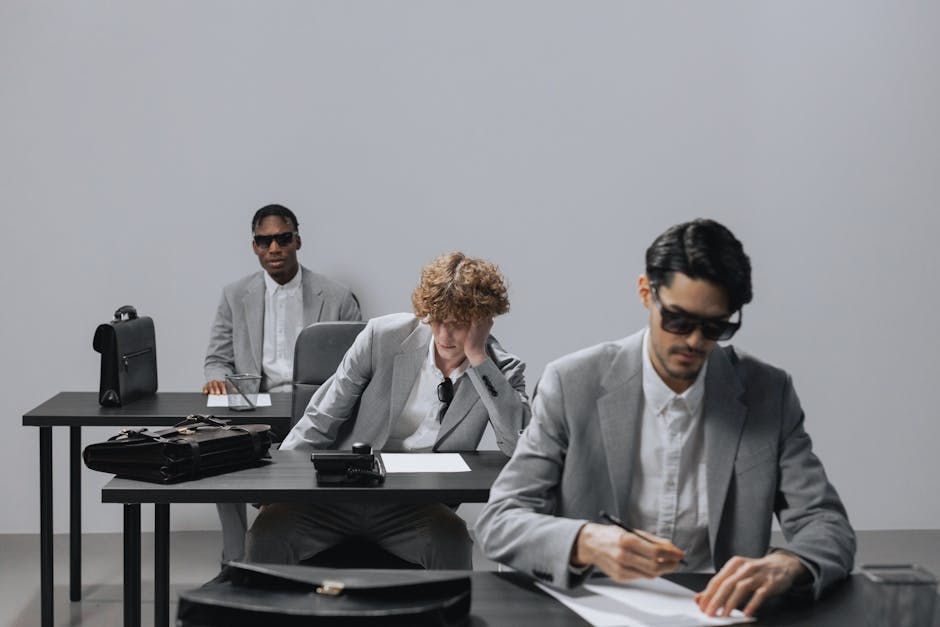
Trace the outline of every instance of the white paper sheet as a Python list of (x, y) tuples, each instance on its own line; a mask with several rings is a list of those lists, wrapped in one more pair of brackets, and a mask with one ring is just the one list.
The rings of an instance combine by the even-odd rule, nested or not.
[(561, 591), (539, 583), (535, 584), (596, 627), (686, 627), (714, 625), (727, 625), (754, 621), (735, 609), (730, 617), (709, 617), (702, 613), (694, 601), (694, 592), (662, 578), (651, 580), (639, 580), (625, 584), (616, 583), (608, 579), (592, 579), (580, 589)]
[(470, 469), (459, 453), (383, 453), (381, 455), (387, 473), (446, 472), (469, 472)]
[[(206, 407), (229, 407), (229, 395), (223, 395), (208, 395)], [(271, 401), (270, 394), (266, 393), (258, 393), (257, 398), (256, 407), (264, 407), (271, 406)]]

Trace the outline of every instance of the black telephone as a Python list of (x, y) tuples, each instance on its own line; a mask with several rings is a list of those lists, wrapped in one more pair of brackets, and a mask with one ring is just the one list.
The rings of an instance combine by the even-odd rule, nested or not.
[(368, 443), (353, 443), (351, 451), (316, 451), (311, 454), (311, 460), (315, 467), (318, 486), (361, 486), (378, 485), (384, 483), (386, 475), (385, 469), (379, 454), (375, 454)]

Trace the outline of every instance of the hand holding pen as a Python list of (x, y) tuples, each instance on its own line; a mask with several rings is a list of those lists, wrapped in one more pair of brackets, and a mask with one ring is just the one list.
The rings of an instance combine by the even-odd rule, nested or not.
[[(624, 530), (637, 536), (643, 540), (652, 544), (657, 544), (664, 543), (680, 552), (680, 554), (685, 554), (667, 540), (648, 535), (644, 532), (638, 530), (627, 526), (617, 517), (601, 510), (598, 515), (608, 522)], [(688, 562), (681, 558), (677, 562), (683, 566), (688, 566)]]
[(592, 564), (617, 581), (627, 581), (639, 578), (654, 578), (676, 570), (682, 562), (683, 552), (667, 540), (644, 533), (636, 533), (621, 523), (614, 517), (601, 512), (601, 518), (614, 524), (587, 523), (580, 529), (572, 550), (570, 562), (572, 567), (578, 569)]

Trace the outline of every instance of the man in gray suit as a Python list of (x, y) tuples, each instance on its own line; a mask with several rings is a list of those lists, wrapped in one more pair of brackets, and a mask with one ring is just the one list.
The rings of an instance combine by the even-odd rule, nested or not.
[[(224, 288), (212, 329), (204, 367), (206, 381), (202, 392), (209, 394), (225, 394), (225, 374), (253, 373), (262, 375), (261, 390), (268, 392), (291, 392), (294, 346), (299, 332), (307, 325), (318, 321), (361, 320), (358, 301), (349, 289), (300, 265), (296, 256), (301, 244), (297, 218), (291, 210), (280, 205), (267, 205), (256, 212), (252, 219), (253, 250), (264, 270), (238, 280)], [(247, 517), (245, 504), (217, 504), (223, 531), (223, 561), (243, 559)]]
[[(740, 326), (742, 306), (751, 300), (750, 262), (739, 241), (723, 226), (711, 220), (697, 220), (667, 229), (646, 252), (646, 274), (639, 278), (638, 295), (649, 312), (649, 328), (622, 340), (596, 345), (548, 364), (534, 399), (533, 419), (495, 485), (477, 524), (477, 536), (489, 557), (559, 587), (577, 586), (596, 568), (621, 581), (682, 570), (717, 573), (695, 600), (707, 615), (726, 614), (746, 601), (745, 612), (751, 616), (766, 598), (786, 592), (816, 596), (849, 573), (854, 560), (855, 537), (839, 497), (827, 478), (804, 427), (804, 416), (788, 373), (716, 342), (729, 339)], [(778, 547), (769, 547), (772, 515), (776, 514), (786, 540)]]
[[(281, 445), (283, 449), (349, 449), (354, 441), (368, 442), (376, 450), (432, 453), (439, 451), (471, 451), (477, 448), (487, 423), (493, 426), (499, 448), (509, 456), (530, 415), (524, 380), (524, 362), (505, 351), (490, 333), (495, 316), (507, 312), (509, 304), (504, 280), (495, 265), (456, 253), (445, 255), (425, 267), (412, 299), (415, 314), (394, 314), (372, 319), (345, 355), (335, 374), (314, 394), (303, 417)], [(347, 505), (273, 504), (265, 506), (248, 533), (247, 557), (251, 561), (295, 564), (351, 537), (370, 540), (396, 556), (431, 569), (470, 569), (471, 544), (464, 521), (445, 504), (418, 505), (356, 503)]]

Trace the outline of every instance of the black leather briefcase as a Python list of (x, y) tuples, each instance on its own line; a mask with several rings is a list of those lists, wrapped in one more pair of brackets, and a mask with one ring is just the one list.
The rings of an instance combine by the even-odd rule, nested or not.
[(172, 428), (154, 431), (142, 430), (126, 430), (104, 442), (88, 445), (83, 452), (83, 458), (88, 468), (129, 478), (164, 483), (176, 482), (251, 466), (267, 456), (271, 441), (269, 425), (251, 424), (235, 426), (209, 416), (194, 416), (187, 418)]
[(124, 306), (116, 310), (112, 321), (98, 326), (94, 334), (93, 349), (101, 354), (101, 369), (99, 391), (99, 404), (106, 406), (121, 406), (142, 397), (154, 394), (157, 389), (156, 347), (153, 320), (148, 317), (139, 317), (135, 308), (131, 306)]
[(303, 625), (356, 627), (361, 626), (442, 626), (465, 625), (470, 610), (471, 584), (469, 575), (431, 571), (343, 569), (229, 562), (226, 572), (231, 581), (210, 584), (180, 594), (177, 619), (177, 627), (235, 627), (263, 625), (290, 627)]

